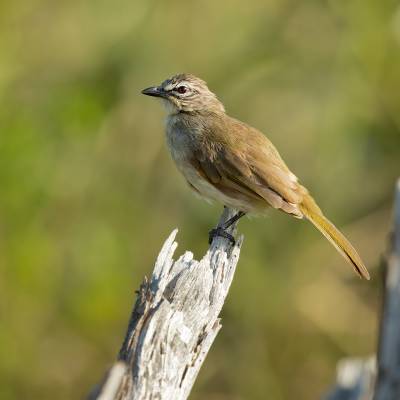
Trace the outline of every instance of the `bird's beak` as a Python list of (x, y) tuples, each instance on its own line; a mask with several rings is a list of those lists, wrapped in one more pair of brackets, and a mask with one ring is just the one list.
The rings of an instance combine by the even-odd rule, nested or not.
[(157, 86), (155, 87), (149, 87), (141, 91), (142, 94), (155, 97), (166, 97), (166, 93), (163, 89), (162, 87)]

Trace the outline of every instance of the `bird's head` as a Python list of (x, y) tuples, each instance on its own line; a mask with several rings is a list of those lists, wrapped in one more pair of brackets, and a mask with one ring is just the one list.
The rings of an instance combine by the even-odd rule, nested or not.
[(193, 75), (184, 73), (176, 75), (171, 78), (166, 80), (159, 86), (150, 87), (143, 90), (142, 94), (160, 98), (164, 103), (169, 114), (176, 114), (180, 112), (225, 112), (224, 107), (221, 102), (217, 99), (216, 95), (208, 89), (206, 82)]

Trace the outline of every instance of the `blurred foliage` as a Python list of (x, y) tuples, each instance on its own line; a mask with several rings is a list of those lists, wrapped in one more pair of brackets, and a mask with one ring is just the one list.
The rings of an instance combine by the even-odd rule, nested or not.
[(240, 229), (246, 236), (239, 267), (223, 313), (223, 327), (199, 377), (192, 398), (217, 400), (236, 399), (316, 399), (333, 383), (337, 359), (347, 355), (367, 355), (375, 350), (380, 277), (379, 262), (390, 226), (392, 193), (400, 162), (400, 9), (397, 1), (353, 0), (190, 1), (132, 0), (4, 1), (0, 2), (0, 314), (0, 398), (5, 400), (30, 398), (55, 399), (82, 398), (113, 361), (123, 337), (135, 291), (144, 275), (150, 273), (161, 244), (172, 229), (179, 226), (179, 250), (192, 249), (199, 258), (207, 249), (207, 232), (217, 220), (222, 206), (200, 202), (189, 191), (171, 161), (164, 144), (161, 106), (139, 94), (139, 90), (178, 72), (192, 72), (205, 79), (224, 102), (229, 113), (263, 130), (280, 150), (289, 165), (313, 193), (325, 212), (344, 230), (359, 249), (373, 275), (372, 283), (360, 282), (344, 261), (311, 226), (273, 211), (268, 218), (241, 220)]

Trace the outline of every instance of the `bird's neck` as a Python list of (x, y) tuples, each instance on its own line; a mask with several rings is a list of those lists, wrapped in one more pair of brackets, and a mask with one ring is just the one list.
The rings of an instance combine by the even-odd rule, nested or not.
[(211, 121), (217, 121), (223, 119), (227, 117), (224, 111), (219, 111), (203, 110), (201, 111), (182, 111), (175, 113), (168, 114), (167, 119), (167, 125), (176, 124), (180, 124), (185, 126), (188, 128), (201, 126), (205, 128), (208, 126)]

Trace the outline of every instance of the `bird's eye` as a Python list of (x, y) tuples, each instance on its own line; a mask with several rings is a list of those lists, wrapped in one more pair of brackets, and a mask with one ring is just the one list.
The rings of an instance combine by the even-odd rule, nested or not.
[(182, 94), (186, 93), (187, 89), (185, 86), (181, 86), (177, 87), (176, 91), (181, 94)]

